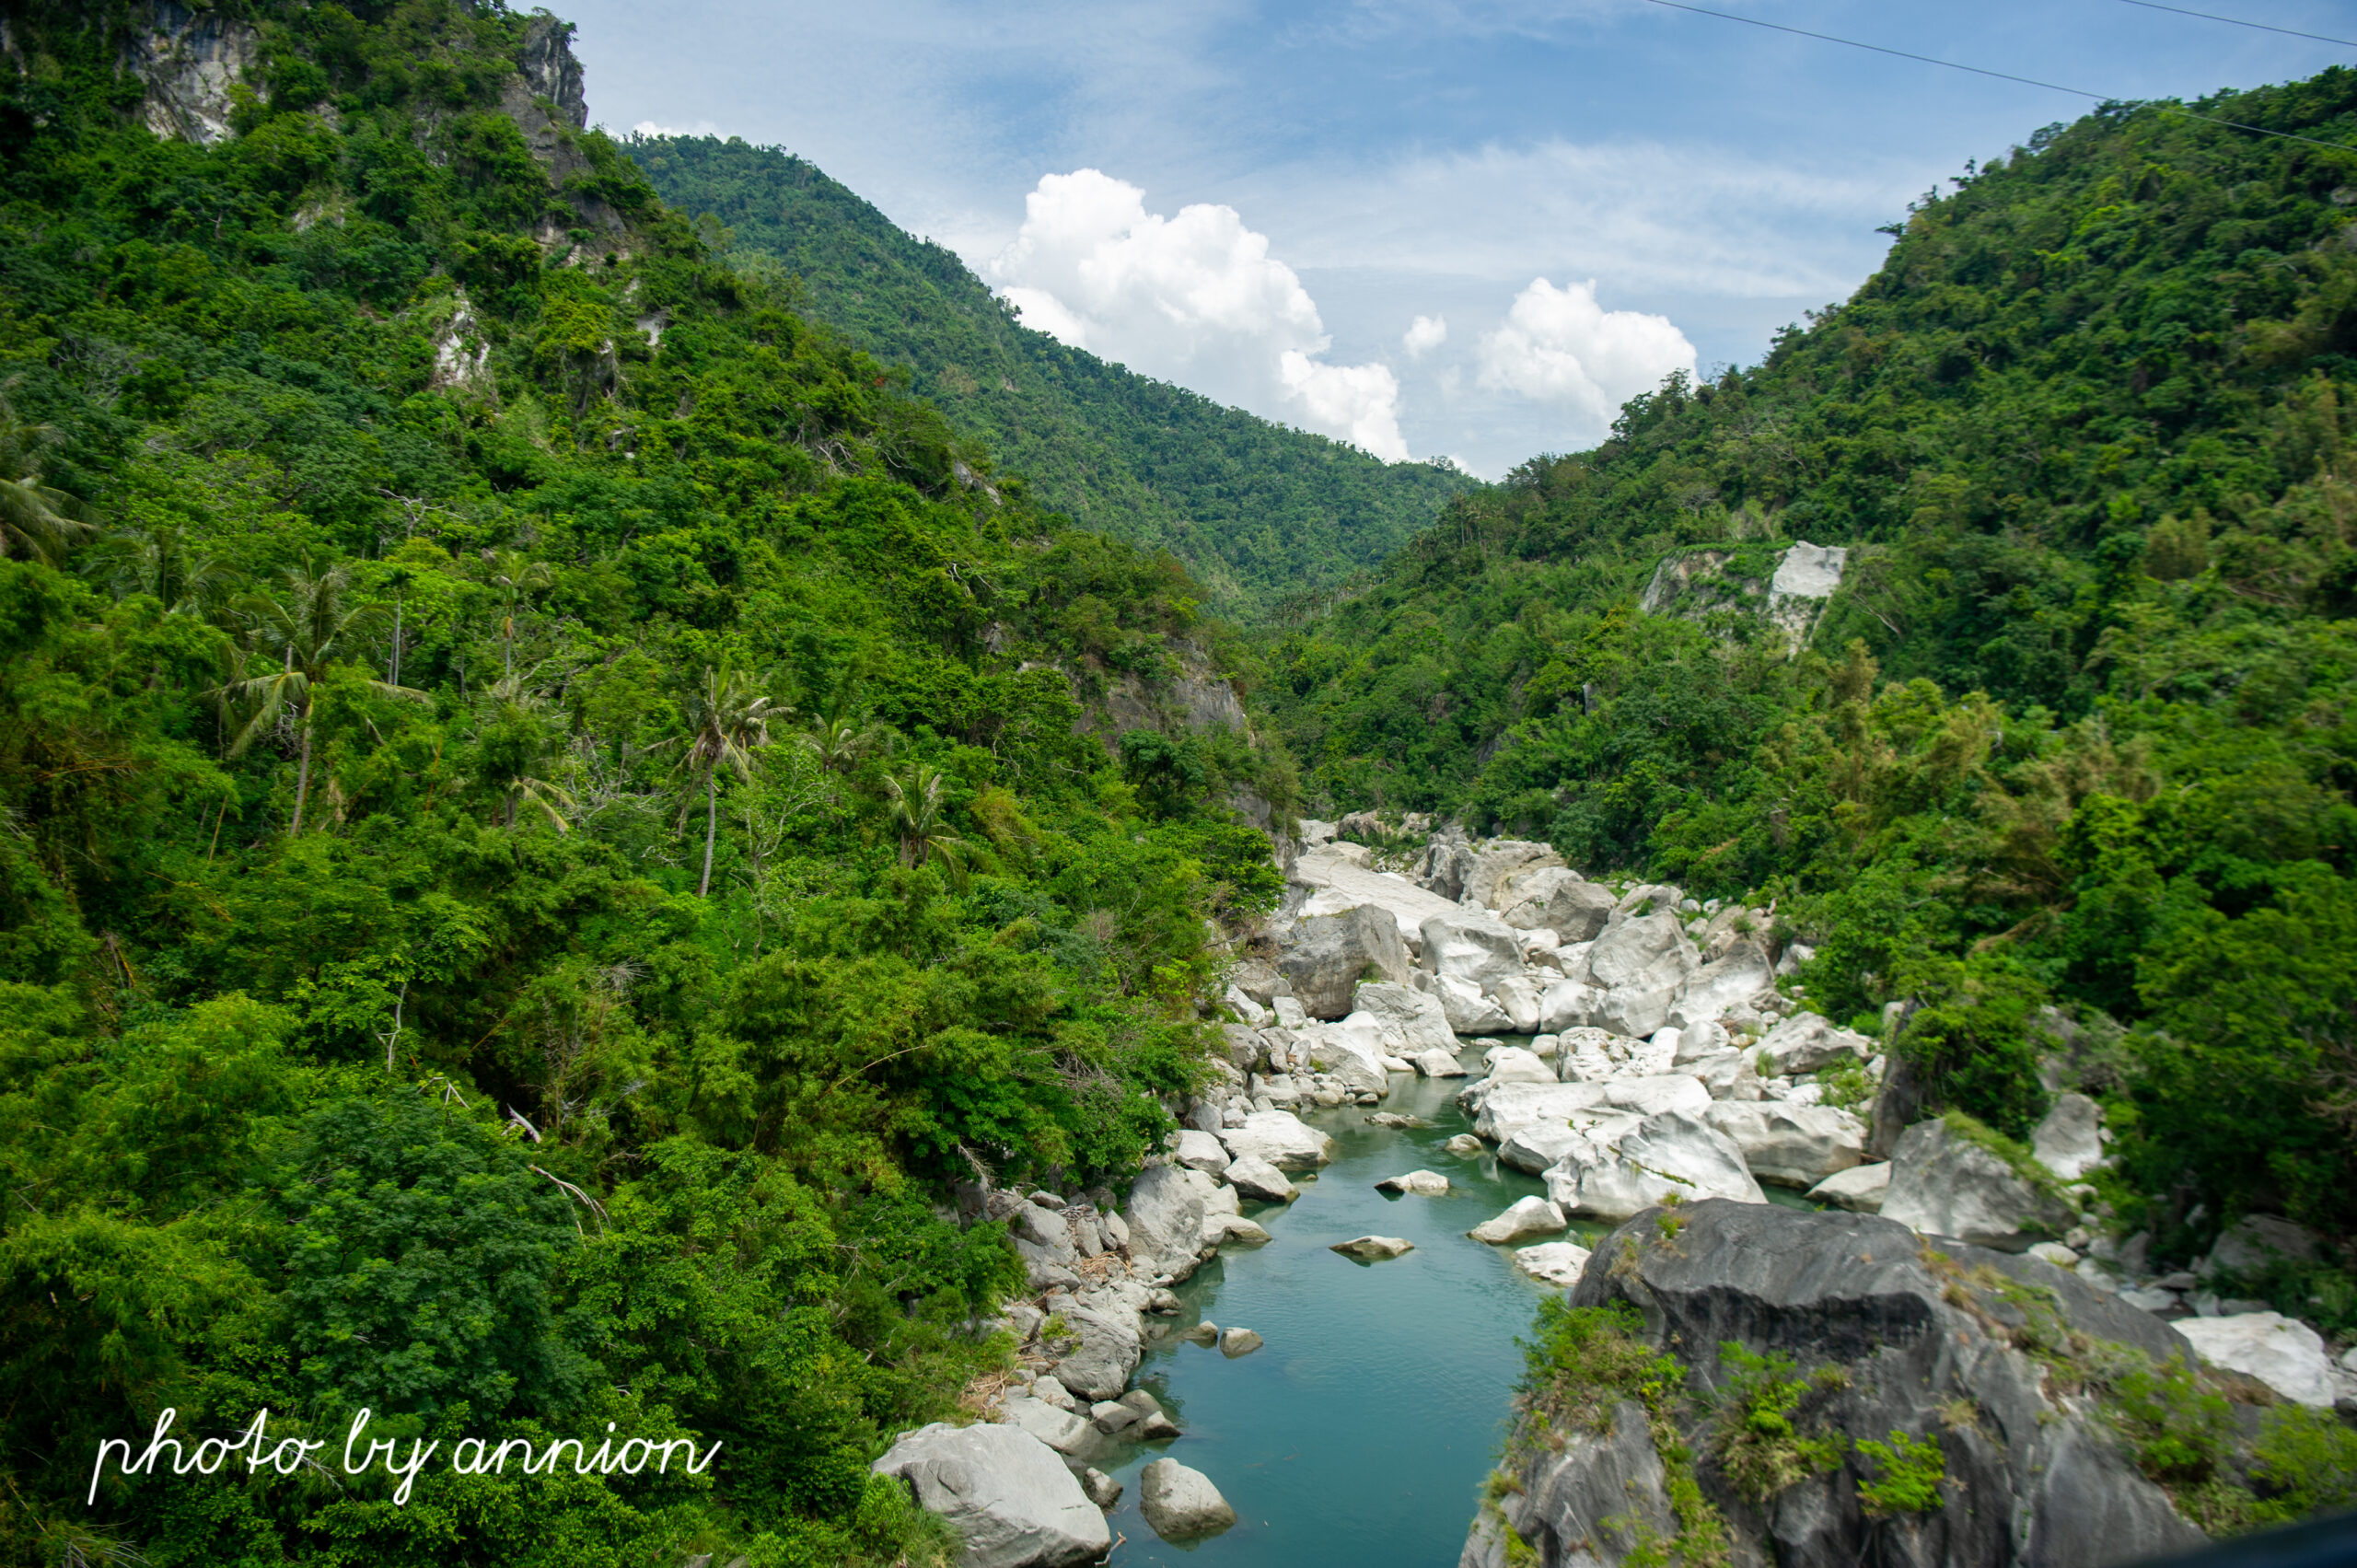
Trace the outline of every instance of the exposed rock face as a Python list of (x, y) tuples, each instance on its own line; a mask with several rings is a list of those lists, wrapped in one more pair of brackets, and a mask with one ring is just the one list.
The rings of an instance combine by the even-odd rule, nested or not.
[(1300, 855), (1288, 873), (1290, 880), (1314, 889), (1313, 902), (1332, 901), (1336, 906), (1372, 905), (1392, 915), (1402, 940), (1412, 939), (1425, 918), (1456, 908), (1455, 894), (1445, 896), (1396, 875), (1377, 872), (1358, 864), (1349, 853), (1338, 847)]
[[(1739, 1493), (1717, 1456), (1722, 1417), (1702, 1396), (1643, 1406), (1638, 1390), (1601, 1397), (1592, 1418), (1526, 1409), (1507, 1448), (1520, 1490), (1503, 1496), (1468, 1543), (1464, 1563), (1504, 1568), (1509, 1529), (1546, 1565), (1615, 1564), (1636, 1544), (1640, 1525), (1666, 1545), (1682, 1527), (1669, 1504), (1669, 1458), (1655, 1441), (1658, 1424), (1688, 1450), (1691, 1474), (1746, 1568), (1910, 1568), (1973, 1564), (2097, 1568), (2198, 1546), (2203, 1539), (2135, 1465), (2090, 1398), (2047, 1373), (2027, 1348), (2038, 1342), (2007, 1292), (2036, 1302), (2040, 1322), (2131, 1348), (2156, 1361), (2185, 1357), (2187, 1345), (2166, 1326), (2038, 1261), (1965, 1248), (1937, 1254), (1892, 1221), (1708, 1201), (1633, 1219), (1601, 1243), (1569, 1296), (1574, 1308), (1628, 1304), (1643, 1344), (1680, 1359), (1697, 1397), (1724, 1388), (1733, 1369), (1717, 1359), (1722, 1342), (1793, 1358), (1800, 1373), (1838, 1367), (1839, 1382), (1808, 1393), (1790, 1416), (1802, 1434), (1887, 1442), (1892, 1430), (1939, 1446), (1947, 1480), (1938, 1506), (1881, 1522), (1864, 1517), (1857, 1486), (1880, 1471), (1853, 1452), (1827, 1473), (1805, 1475), (1759, 1502)], [(1655, 1221), (1676, 1215), (1675, 1235)]]
[(2200, 1270), (2204, 1275), (2223, 1272), (2246, 1275), (2258, 1273), (2282, 1262), (2308, 1261), (2318, 1254), (2316, 1236), (2303, 1227), (2275, 1215), (2246, 1215), (2221, 1233)]
[(194, 12), (172, 0), (152, 0), (145, 27), (134, 27), (122, 58), (122, 69), (140, 79), (146, 88), (141, 107), (142, 121), (156, 136), (210, 145), (230, 135), (231, 87), (250, 81), (260, 62), (261, 40), (251, 24), (228, 18), (216, 11)]
[(1704, 1121), (1736, 1143), (1753, 1176), (1762, 1182), (1808, 1190), (1830, 1176), (1862, 1163), (1865, 1127), (1854, 1114), (1836, 1108), (1764, 1101), (1716, 1101), (1704, 1111)]
[(1564, 864), (1561, 856), (1547, 844), (1524, 841), (1500, 840), (1484, 844), (1474, 855), (1472, 866), (1466, 876), (1461, 896), (1489, 910), (1503, 909), (1500, 895), (1515, 876), (1543, 869), (1561, 868)]
[(1211, 1481), (1202, 1474), (1167, 1458), (1150, 1462), (1140, 1474), (1140, 1507), (1148, 1523), (1163, 1539), (1176, 1541), (1197, 1539), (1219, 1533), (1236, 1524), (1236, 1513)]
[(2031, 1146), (2040, 1163), (2064, 1181), (2076, 1181), (2102, 1160), (2105, 1152), (2100, 1139), (2101, 1111), (2095, 1101), (2083, 1094), (2066, 1093), (2057, 1096), (2047, 1116), (2038, 1124), (2032, 1134)]
[(1940, 1120), (1910, 1126), (1898, 1140), (1881, 1214), (1923, 1233), (2008, 1251), (2021, 1251), (2039, 1241), (2060, 1239), (2076, 1218), (2066, 1203), (2040, 1190), (1995, 1154), (1965, 1138)]
[(1775, 978), (1763, 951), (1746, 942), (1687, 977), (1673, 998), (1667, 1016), (1669, 1025), (1682, 1029), (1710, 1023), (1773, 985)]
[(2177, 1328), (2207, 1363), (2255, 1377), (2285, 1399), (2305, 1405), (2330, 1408), (2336, 1400), (2336, 1388), (2322, 1338), (2310, 1327), (2270, 1311), (2180, 1320)]
[(876, 1473), (899, 1477), (910, 1485), (919, 1505), (945, 1518), (964, 1542), (960, 1568), (1064, 1568), (1095, 1562), (1111, 1549), (1111, 1536), (1103, 1516), (1057, 1454), (1036, 1437), (1009, 1424), (987, 1424), (960, 1428), (935, 1423), (906, 1434), (871, 1467)]
[(1429, 917), (1421, 924), (1421, 966), (1428, 974), (1462, 981), (1481, 989), (1495, 981), (1518, 977), (1522, 971), (1521, 947), (1513, 929), (1483, 910), (1461, 909)]
[(1805, 641), (1818, 616), (1841, 582), (1847, 552), (1844, 547), (1819, 547), (1804, 540), (1795, 542), (1784, 553), (1771, 582), (1766, 610), (1769, 619), (1792, 635), (1796, 645)]
[(1773, 1076), (1815, 1073), (1847, 1057), (1863, 1063), (1874, 1053), (1874, 1042), (1865, 1036), (1835, 1027), (1817, 1014), (1799, 1013), (1779, 1024), (1761, 1040), (1759, 1049), (1767, 1053), (1772, 1065), (1763, 1071)]
[(1410, 966), (1396, 921), (1373, 904), (1361, 904), (1331, 912), (1318, 912), (1318, 900), (1312, 900), (1280, 936), (1279, 970), (1306, 1014), (1314, 1018), (1339, 1019), (1350, 1014), (1356, 985), (1373, 970), (1382, 979), (1399, 984), (1407, 981)]

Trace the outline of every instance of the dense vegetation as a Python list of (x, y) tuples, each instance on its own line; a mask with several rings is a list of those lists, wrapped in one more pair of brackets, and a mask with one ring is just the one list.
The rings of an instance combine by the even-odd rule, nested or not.
[[(724, 264), (610, 142), (554, 119), (538, 150), (500, 105), (552, 26), (449, 0), (255, 5), (261, 78), (238, 88), (234, 134), (208, 148), (149, 134), (121, 59), (140, 7), (58, 5), (11, 18), (24, 66), (0, 75), (0, 1554), (14, 1562), (648, 1563), (705, 1550), (766, 1565), (929, 1557), (927, 1524), (865, 1468), (883, 1434), (942, 1414), (1003, 1349), (958, 1330), (1020, 1274), (995, 1225), (957, 1225), (939, 1204), (953, 1179), (1101, 1183), (1133, 1167), (1202, 1063), (1196, 999), (1218, 960), (1206, 924), (1273, 899), (1266, 841), (1205, 804), (1247, 783), (1285, 805), (1283, 766), (1228, 738), (1146, 730), (1120, 757), (1074, 726), (1108, 680), (1159, 691), (1180, 638), (1224, 658), (1179, 567), (1048, 516), (888, 368), (790, 311), (772, 285)], [(340, 1439), (364, 1403), (380, 1437), (693, 1435), (724, 1450), (702, 1476), (455, 1475), (436, 1464), (401, 1506), (381, 1476), (108, 1477), (83, 1506), (98, 1441), (145, 1436), (170, 1406), (180, 1438), (233, 1437), (265, 1405), (273, 1434)]]
[(1432, 520), (1444, 502), (1476, 486), (1454, 469), (1422, 462), (1385, 463), (1341, 443), (1282, 426), (1132, 372), (1023, 327), (950, 250), (907, 235), (871, 205), (799, 157), (731, 138), (633, 138), (626, 146), (668, 202), (702, 218), (733, 263), (758, 274), (788, 273), (807, 310), (880, 359), (910, 369), (915, 389), (1029, 479), (1039, 498), (1086, 525), (1182, 560), (1223, 613), (1254, 618), (1295, 613), (1375, 564)]
[[(2154, 107), (2112, 106), (1968, 171), (1910, 209), (1884, 267), (1847, 302), (1782, 335), (1763, 365), (1698, 388), (1678, 378), (1629, 404), (1602, 447), (1531, 461), (1497, 490), (1460, 500), (1361, 597), (1289, 637), (1275, 661), (1284, 727), (1317, 805), (1460, 808), (1482, 826), (1550, 838), (1578, 865), (1641, 869), (1710, 895), (1775, 895), (1786, 929), (1824, 944), (1806, 981), (1819, 1005), (1875, 1028), (1887, 1002), (1921, 1004), (1899, 1045), (1944, 1098), (2018, 1136), (2048, 1103), (2036, 1067), (2058, 1027), (2078, 1038), (2073, 1074), (2108, 1097), (2122, 1158), (2112, 1193), (2127, 1225), (2154, 1226), (2165, 1256), (2187, 1256), (2238, 1212), (2284, 1212), (2349, 1246), (2357, 1220), (2357, 74), (2337, 69), (2307, 82), (2205, 101), (2201, 112), (2312, 140), (2274, 139)], [(1851, 547), (1846, 583), (1800, 656), (1744, 598), (1794, 539)], [(2357, 1273), (2337, 1265), (2267, 1283), (2287, 1310), (2357, 1328)], [(1639, 609), (1659, 563), (1710, 546), (1719, 564), (1666, 614)]]

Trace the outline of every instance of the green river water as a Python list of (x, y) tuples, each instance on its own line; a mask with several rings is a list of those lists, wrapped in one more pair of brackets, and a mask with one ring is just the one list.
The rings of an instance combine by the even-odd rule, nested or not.
[[(1125, 1491), (1109, 1521), (1120, 1541), (1110, 1560), (1119, 1568), (1182, 1563), (1206, 1568), (1351, 1564), (1354, 1568), (1446, 1568), (1456, 1562), (1504, 1427), (1522, 1358), (1516, 1343), (1549, 1289), (1512, 1268), (1512, 1249), (1484, 1247), (1463, 1233), (1544, 1184), (1483, 1156), (1459, 1159), (1440, 1146), (1469, 1125), (1452, 1099), (1465, 1081), (1393, 1077), (1394, 1092), (1379, 1109), (1424, 1117), (1430, 1128), (1393, 1131), (1367, 1125), (1368, 1108), (1346, 1108), (1303, 1117), (1336, 1139), (1336, 1159), (1314, 1177), (1295, 1176), (1302, 1195), (1291, 1205), (1246, 1206), (1274, 1239), (1254, 1250), (1232, 1246), (1177, 1289), (1184, 1305), (1170, 1336), (1153, 1342), (1136, 1377), (1171, 1410), (1184, 1434), (1171, 1443), (1128, 1449), (1114, 1473)], [(1218, 1537), (1183, 1546), (1161, 1541), (1137, 1511), (1138, 1470), (1164, 1453), (1206, 1474), (1237, 1510), (1238, 1525)], [(1174, 1331), (1203, 1318), (1260, 1332), (1265, 1347), (1237, 1359), (1178, 1339)], [(1395, 1260), (1361, 1265), (1327, 1248), (1367, 1232), (1406, 1237), (1417, 1249)], [(1373, 1183), (1422, 1167), (1448, 1177), (1447, 1197), (1387, 1199)]]

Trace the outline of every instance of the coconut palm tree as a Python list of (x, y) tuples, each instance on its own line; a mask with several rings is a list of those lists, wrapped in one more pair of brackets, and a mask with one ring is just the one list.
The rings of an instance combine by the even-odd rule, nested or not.
[[(218, 693), (233, 702), (253, 703), (253, 712), (231, 743), (230, 755), (240, 755), (284, 717), (292, 720), (298, 736), (297, 793), (288, 834), (300, 833), (309, 784), (312, 747), (313, 689), (331, 667), (354, 656), (382, 617), (377, 608), (349, 603), (350, 574), (341, 564), (319, 572), (308, 563), (282, 574), (280, 592), (246, 594), (236, 603), (258, 656), (270, 662), (246, 679), (227, 683)], [(422, 701), (425, 693), (371, 679), (366, 684), (389, 695)]]
[(37, 557), (56, 563), (74, 541), (96, 529), (85, 503), (69, 493), (42, 482), (41, 453), (64, 439), (59, 432), (45, 424), (28, 424), (19, 418), (0, 387), (0, 556)]
[(141, 592), (161, 600), (168, 614), (201, 615), (218, 607), (232, 575), (226, 565), (193, 544), (181, 526), (159, 522), (145, 528), (118, 528), (94, 547), (85, 568), (101, 577), (118, 598)]
[(531, 560), (518, 551), (501, 551), (492, 557), (487, 581), (501, 593), (503, 601), (503, 677), (512, 676), (512, 648), (517, 604), (531, 595), (552, 586), (555, 579), (547, 563)]
[(963, 882), (968, 842), (946, 825), (946, 775), (936, 767), (916, 761), (896, 774), (888, 774), (882, 782), (888, 819), (898, 835), (900, 864), (912, 867), (933, 861), (942, 865), (954, 882)]
[(578, 809), (575, 798), (560, 785), (537, 774), (550, 748), (548, 703), (512, 674), (494, 684), (488, 693), (478, 735), (478, 755), (482, 779), (501, 792), (504, 827), (514, 830), (520, 806), (529, 806), (561, 833), (570, 831), (567, 813)]
[(716, 835), (716, 775), (725, 767), (741, 778), (749, 776), (752, 751), (769, 743), (768, 725), (784, 716), (785, 710), (768, 696), (761, 682), (726, 664), (707, 668), (703, 683), (691, 691), (685, 709), (689, 733), (668, 744), (684, 744), (679, 771), (702, 774), (707, 795), (707, 834), (698, 897), (708, 896)]
[(825, 715), (816, 719), (799, 738), (811, 749), (823, 767), (840, 773), (847, 773), (884, 743), (884, 730), (871, 721), (853, 717), (847, 713), (848, 696), (839, 694)]

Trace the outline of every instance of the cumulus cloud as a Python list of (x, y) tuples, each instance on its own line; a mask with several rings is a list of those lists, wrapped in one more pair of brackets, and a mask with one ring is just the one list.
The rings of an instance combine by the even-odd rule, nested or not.
[(684, 126), (663, 125), (650, 119), (636, 123), (631, 128), (638, 134), (652, 137), (695, 137), (714, 136), (720, 134), (718, 125), (708, 120), (700, 120)]
[(1402, 338), (1403, 346), (1411, 358), (1418, 357), (1443, 343), (1447, 337), (1447, 328), (1445, 317), (1417, 315)]
[(1637, 311), (1603, 309), (1596, 297), (1595, 282), (1574, 283), (1559, 289), (1543, 277), (1536, 279), (1517, 296), (1503, 325), (1480, 340), (1479, 381), (1484, 387), (1567, 407), (1579, 416), (1581, 424), (1602, 429), (1629, 397), (1655, 388), (1671, 370), (1695, 371), (1696, 351), (1681, 331), (1665, 317)]
[(1408, 455), (1398, 424), (1398, 381), (1387, 366), (1329, 366), (1319, 359), (1331, 343), (1312, 299), (1291, 267), (1271, 256), (1268, 238), (1247, 227), (1234, 207), (1198, 203), (1169, 217), (1145, 210), (1144, 191), (1091, 168), (1043, 178), (1027, 198), (1024, 226), (988, 268), (993, 284), (1029, 325), (1064, 342), (1271, 417), (1289, 418), (1395, 461)]

